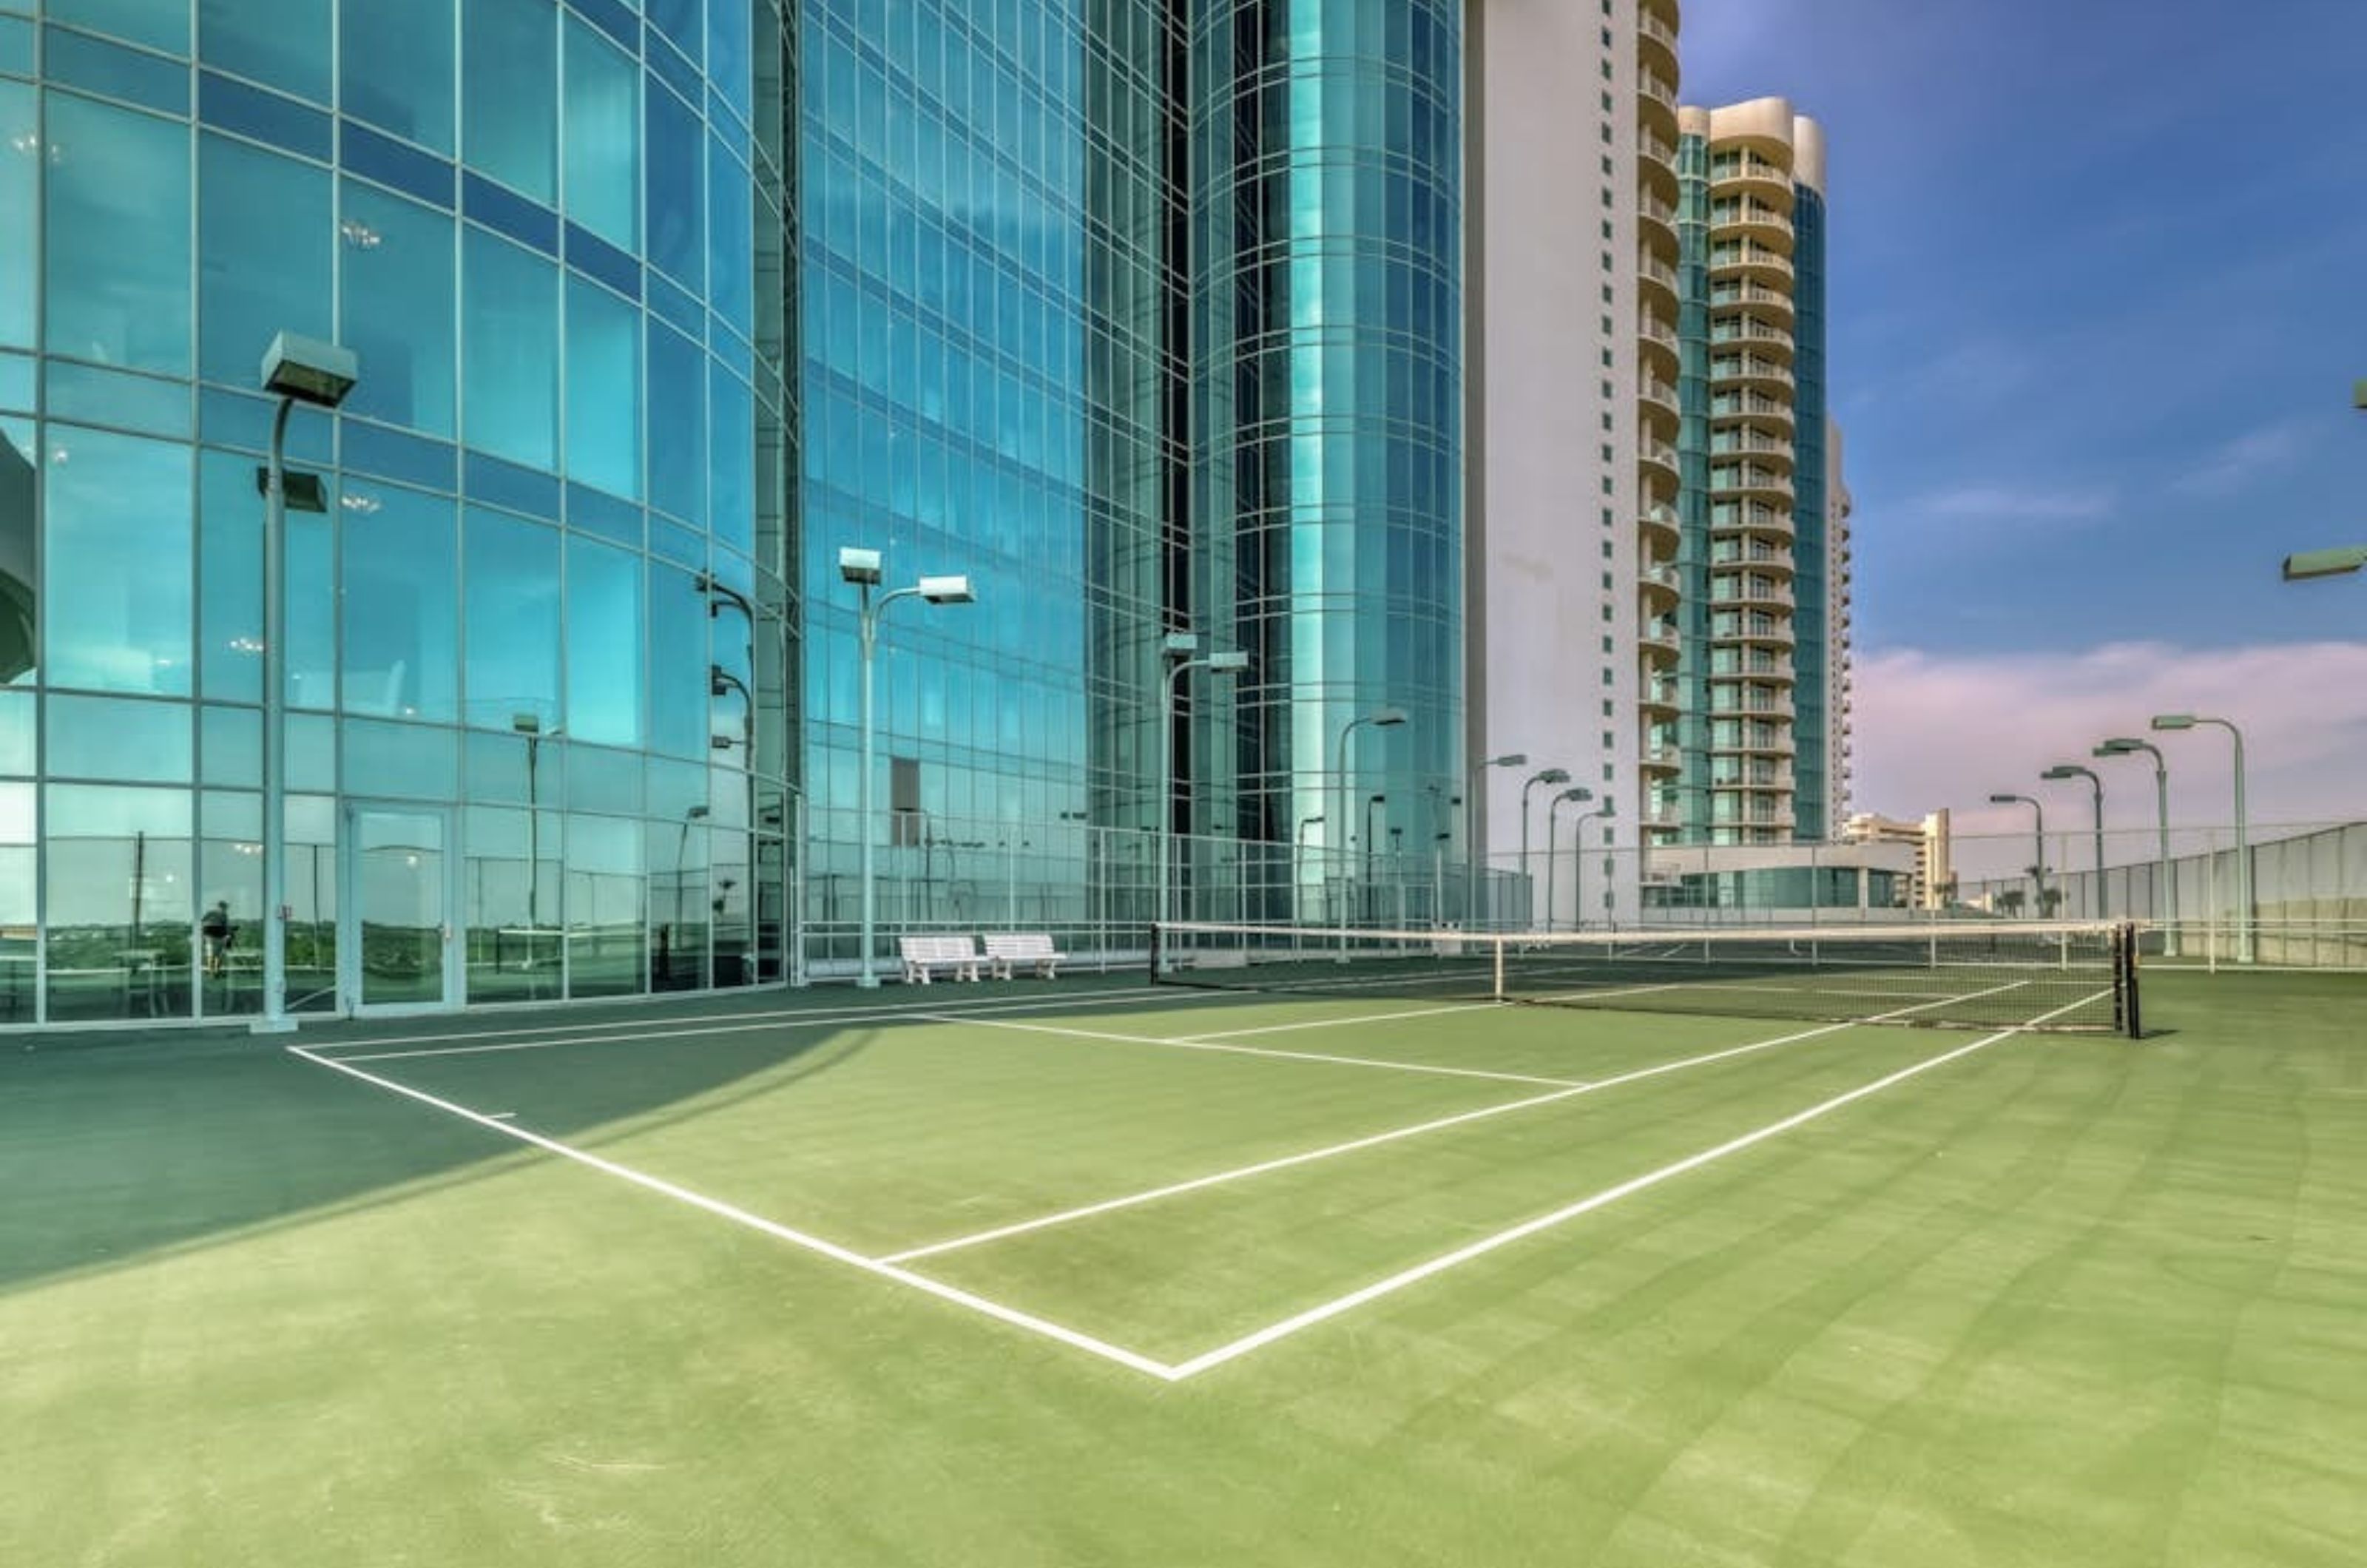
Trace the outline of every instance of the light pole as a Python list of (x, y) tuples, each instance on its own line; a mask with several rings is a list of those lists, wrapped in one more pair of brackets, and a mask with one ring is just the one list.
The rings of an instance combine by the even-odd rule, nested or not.
[[(1558, 807), (1565, 802), (1576, 803), (1592, 800), (1591, 790), (1584, 786), (1576, 786), (1563, 791), (1548, 801), (1548, 845), (1545, 930), (1549, 932), (1554, 929), (1552, 884), (1557, 861)], [(1583, 911), (1574, 911), (1581, 924)]]
[(285, 738), (286, 631), (285, 580), (287, 485), (285, 446), (287, 424), (297, 402), (334, 411), (345, 399), (360, 375), (357, 357), (345, 348), (283, 332), (274, 337), (261, 362), (263, 389), (277, 398), (269, 450), (265, 548), (263, 771), (264, 966), (262, 1012), (250, 1028), (255, 1032), (286, 1032), (296, 1026), (286, 1011), (286, 948)]
[(1385, 792), (1376, 792), (1369, 795), (1365, 803), (1364, 817), (1364, 852), (1363, 882), (1369, 919), (1376, 889), (1374, 871), (1376, 833), (1373, 821), (1374, 807), (1385, 807), (1387, 796)]
[(1165, 637), (1162, 650), (1170, 664), (1161, 686), (1162, 705), (1160, 730), (1157, 836), (1159, 860), (1154, 919), (1172, 923), (1172, 817), (1175, 797), (1172, 752), (1175, 700), (1181, 678), (1190, 670), (1204, 669), (1214, 674), (1238, 674), (1248, 667), (1249, 656), (1245, 650), (1227, 650), (1198, 658), (1190, 657), (1198, 645), (1195, 633), (1171, 633)]
[(2157, 879), (2160, 885), (2160, 900), (2166, 919), (2164, 947), (2165, 956), (2178, 956), (2179, 942), (2176, 887), (2170, 854), (2169, 820), (2166, 760), (2158, 748), (2138, 738), (2112, 738), (2093, 749), (2092, 755), (2099, 758), (2146, 753), (2154, 759), (2157, 787)]
[(1584, 861), (1583, 827), (1587, 821), (1598, 818), (1609, 819), (1615, 816), (1612, 804), (1606, 801), (1600, 809), (1581, 814), (1574, 822), (1574, 931), (1582, 931), (1584, 921), (1582, 898)]
[(2105, 868), (2102, 790), (2101, 777), (2091, 769), (2078, 764), (2060, 764), (2045, 770), (2041, 776), (2044, 781), (2061, 781), (2082, 776), (2090, 782), (2093, 792), (2096, 896), (2096, 911), (2098, 919), (2109, 919), (2109, 910), (2105, 889)]
[(2254, 962), (2252, 869), (2248, 848), (2248, 825), (2246, 807), (2246, 773), (2243, 737), (2236, 724), (2225, 718), (2183, 714), (2155, 716), (2149, 725), (2154, 731), (2185, 731), (2205, 724), (2227, 729), (2233, 741), (2235, 831), (2238, 908), (2237, 929), (2238, 963)]
[(706, 804), (695, 804), (687, 807), (678, 833), (674, 874), (674, 916), (667, 945), (664, 976), (670, 989), (674, 976), (674, 959), (683, 935), (682, 920), (685, 886), (686, 880), (686, 840), (692, 823), (708, 819), (711, 814), (711, 808)]
[(838, 553), (842, 579), (859, 589), (858, 623), (860, 649), (858, 817), (860, 892), (859, 964), (856, 983), (861, 988), (875, 988), (880, 984), (874, 965), (876, 904), (872, 788), (874, 733), (874, 666), (878, 622), (888, 606), (899, 600), (917, 596), (932, 605), (973, 604), (976, 597), (968, 575), (923, 576), (914, 586), (890, 591), (874, 601), (873, 592), (882, 580), (881, 556), (878, 550), (843, 547)]
[(1998, 793), (1990, 795), (1989, 799), (1992, 804), (2021, 803), (2030, 805), (2034, 812), (2034, 834), (2036, 853), (2032, 869), (2035, 905), (2034, 915), (2043, 916), (2044, 912), (2045, 894), (2044, 871), (2045, 846), (2043, 803), (2033, 797), (2012, 793)]
[[(1336, 819), (1326, 828), (1337, 827), (1343, 840), (1337, 860), (1338, 874), (1343, 886), (1348, 881), (1351, 863), (1345, 853), (1345, 840), (1351, 822), (1349, 795), (1350, 783), (1349, 750), (1351, 737), (1359, 727), (1389, 728), (1404, 726), (1409, 720), (1404, 709), (1388, 705), (1351, 719), (1342, 728), (1337, 754)], [(1342, 938), (1343, 955), (1346, 937)]]
[(543, 739), (563, 736), (563, 728), (544, 729), (538, 713), (520, 712), (513, 715), (512, 728), (524, 738), (527, 749), (529, 818), (529, 896), (527, 967), (533, 967), (534, 943), (539, 933), (538, 896), (539, 854), (538, 773), (538, 750)]
[(1570, 775), (1566, 768), (1551, 767), (1534, 774), (1523, 785), (1521, 813), (1521, 874), (1526, 891), (1527, 908), (1523, 914), (1523, 924), (1533, 923), (1535, 919), (1535, 880), (1531, 866), (1530, 838), (1530, 794), (1536, 784), (1559, 785), (1569, 784)]
[(1526, 766), (1529, 761), (1526, 753), (1508, 753), (1478, 762), (1469, 769), (1465, 808), (1467, 871), (1467, 897), (1466, 924), (1476, 926), (1478, 920), (1481, 882), (1479, 840), (1474, 829), (1481, 797), (1481, 775), (1489, 768)]

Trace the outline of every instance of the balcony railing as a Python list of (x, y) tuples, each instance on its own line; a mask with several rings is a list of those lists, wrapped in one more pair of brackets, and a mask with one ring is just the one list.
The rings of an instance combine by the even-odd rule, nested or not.
[(1710, 368), (1712, 381), (1756, 380), (1777, 383), (1788, 388), (1795, 384), (1791, 368), (1772, 360), (1746, 355), (1716, 356), (1712, 359)]

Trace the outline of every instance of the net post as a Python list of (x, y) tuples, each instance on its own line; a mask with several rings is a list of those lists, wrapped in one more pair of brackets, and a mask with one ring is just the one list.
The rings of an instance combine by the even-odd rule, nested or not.
[(2141, 991), (2139, 982), (2139, 932), (2135, 922), (2124, 922), (2117, 931), (2116, 999), (2117, 1020), (2128, 1038), (2138, 1041), (2144, 1038), (2141, 1012)]
[(1163, 971), (1163, 946), (1165, 933), (1162, 922), (1155, 919), (1150, 922), (1149, 949), (1150, 965), (1148, 984), (1155, 986), (1160, 984)]

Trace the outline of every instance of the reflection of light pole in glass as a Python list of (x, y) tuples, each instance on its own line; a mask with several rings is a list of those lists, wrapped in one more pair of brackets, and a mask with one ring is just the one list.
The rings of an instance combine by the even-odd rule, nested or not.
[(1177, 687), (1185, 671), (1202, 668), (1215, 674), (1238, 674), (1248, 667), (1249, 656), (1245, 650), (1225, 650), (1199, 658), (1189, 657), (1197, 647), (1196, 633), (1169, 633), (1163, 640), (1162, 653), (1170, 664), (1163, 680), (1159, 752), (1157, 841), (1158, 863), (1154, 919), (1162, 922), (1172, 921), (1172, 819), (1175, 795), (1172, 754), (1174, 710)]
[(1580, 814), (1573, 822), (1574, 853), (1574, 931), (1583, 931), (1584, 912), (1582, 897), (1584, 862), (1583, 828), (1586, 822), (1598, 818), (1610, 819), (1615, 816), (1613, 805), (1607, 800), (1600, 809)]
[(2043, 917), (2045, 912), (2045, 891), (2044, 872), (2045, 845), (2043, 803), (2032, 797), (2013, 793), (1994, 793), (1988, 797), (1992, 804), (2027, 803), (2033, 810), (2036, 855), (2031, 870), (2034, 892), (2034, 915)]
[(1376, 890), (1374, 870), (1376, 837), (1373, 818), (1374, 809), (1386, 807), (1387, 796), (1385, 791), (1370, 794), (1365, 803), (1364, 828), (1364, 864), (1363, 869), (1366, 905), (1366, 919), (1374, 918), (1373, 902)]
[[(357, 356), (339, 346), (284, 333), (273, 338), (260, 367), (264, 389), (278, 398), (269, 447), (264, 570), (264, 964), (262, 1012), (251, 1027), (256, 1032), (283, 1032), (296, 1027), (286, 1012), (286, 764), (284, 744), (286, 666), (285, 542), (289, 485), (285, 459), (286, 428), (296, 402), (334, 411), (356, 385), (359, 372)], [(311, 510), (323, 510), (315, 493)]]
[(514, 714), (511, 728), (524, 738), (526, 743), (529, 816), (529, 872), (527, 967), (532, 967), (535, 960), (535, 942), (540, 931), (538, 896), (539, 863), (538, 749), (544, 739), (562, 736), (563, 729), (556, 728), (546, 730), (538, 713), (521, 712)]
[(2194, 715), (2164, 715), (2152, 717), (2150, 728), (2157, 731), (2184, 731), (2204, 724), (2225, 728), (2233, 739), (2235, 833), (2238, 908), (2237, 930), (2238, 962), (2249, 964), (2254, 960), (2252, 871), (2248, 847), (2245, 754), (2242, 733), (2231, 720)]
[[(1563, 791), (1548, 800), (1548, 852), (1546, 883), (1546, 905), (1544, 929), (1547, 931), (1554, 930), (1552, 883), (1555, 879), (1557, 856), (1558, 807), (1561, 804), (1591, 801), (1591, 790), (1584, 786), (1576, 786)], [(1577, 925), (1582, 925), (1582, 911), (1575, 911)]]
[(2041, 776), (2044, 781), (2062, 781), (2083, 776), (2092, 784), (2094, 812), (2094, 854), (2096, 886), (2096, 911), (2098, 919), (2110, 919), (2105, 888), (2105, 859), (2103, 817), (2103, 794), (2100, 775), (2089, 768), (2074, 764), (2060, 764), (2045, 770)]
[(1467, 924), (1478, 924), (1480, 903), (1480, 844), (1475, 829), (1483, 790), (1482, 773), (1489, 768), (1526, 766), (1529, 759), (1525, 753), (1508, 753), (1478, 762), (1470, 768), (1465, 803), (1467, 875)]
[(2158, 896), (2165, 919), (2164, 955), (2179, 956), (2176, 882), (2171, 863), (2166, 760), (2158, 748), (2138, 738), (2110, 738), (2094, 749), (2091, 754), (2099, 758), (2146, 753), (2154, 759), (2157, 787), (2157, 880), (2161, 886)]
[(667, 981), (672, 982), (674, 959), (683, 937), (682, 926), (685, 887), (686, 881), (686, 840), (692, 823), (707, 819), (710, 815), (709, 806), (695, 803), (687, 807), (678, 833), (674, 874), (674, 917), (665, 968)]
[(880, 551), (843, 547), (838, 554), (842, 580), (859, 588), (860, 739), (858, 786), (858, 835), (860, 850), (860, 925), (857, 986), (875, 989), (879, 984), (874, 963), (876, 901), (872, 807), (874, 724), (873, 671), (878, 618), (888, 606), (900, 598), (918, 597), (934, 605), (970, 604), (976, 598), (967, 575), (923, 577), (915, 586), (892, 591), (873, 601), (873, 592), (882, 580)]
[[(1384, 706), (1349, 720), (1341, 731), (1337, 755), (1337, 804), (1336, 821), (1327, 824), (1327, 839), (1330, 827), (1338, 827), (1342, 840), (1341, 852), (1345, 851), (1351, 825), (1349, 793), (1350, 781), (1349, 747), (1353, 731), (1360, 727), (1390, 728), (1406, 725), (1409, 716), (1401, 707)], [(1338, 878), (1343, 886), (1350, 881), (1353, 864), (1343, 852), (1334, 856)], [(1343, 959), (1346, 953), (1345, 919), (1347, 900), (1342, 899), (1341, 953)]]

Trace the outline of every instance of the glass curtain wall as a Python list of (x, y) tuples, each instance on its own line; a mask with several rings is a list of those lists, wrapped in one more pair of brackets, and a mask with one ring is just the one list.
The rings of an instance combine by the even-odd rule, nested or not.
[[(238, 1015), (259, 1006), (263, 503), (255, 482), (273, 416), (256, 367), (275, 332), (342, 341), (360, 355), (362, 379), (339, 415), (300, 411), (290, 426), (290, 465), (320, 477), (323, 511), (290, 516), (287, 666), (290, 1005), (323, 1011), (352, 1000), (362, 970), (459, 968), (467, 1000), (529, 999), (747, 982), (781, 973), (794, 795), (796, 533), (784, 467), (797, 417), (789, 394), (787, 157), (793, 37), (774, 0), (176, 0), (64, 6), (0, 2), (0, 1023)], [(441, 822), (451, 947), (423, 959), (420, 933), (356, 923), (347, 834), (364, 801)]]
[(1659, 783), (1655, 805), (1676, 807), (1682, 821), (1676, 842), (1708, 842), (1713, 832), (1710, 682), (1712, 649), (1710, 447), (1709, 235), (1709, 150), (1706, 137), (1682, 133), (1678, 142), (1680, 270), (1680, 364), (1679, 512), (1680, 649), (1676, 676), (1678, 716), (1661, 736), (1679, 749), (1679, 773)]
[(1795, 836), (1804, 840), (1824, 840), (1838, 826), (1829, 820), (1836, 735), (1829, 633), (1829, 583), (1825, 203), (1819, 190), (1795, 183), (1794, 199), (1795, 433)]
[[(856, 957), (860, 671), (855, 592), (837, 574), (841, 547), (881, 550), (889, 590), (932, 573), (969, 573), (978, 603), (946, 609), (900, 601), (884, 614), (878, 648), (873, 821), (881, 930), (973, 929), (990, 917), (1074, 922), (1110, 915), (1149, 875), (1089, 827), (1146, 821), (1162, 581), (1158, 549), (1172, 462), (1176, 344), (1161, 300), (1172, 288), (1167, 234), (1169, 6), (1148, 0), (1060, 0), (991, 6), (929, 0), (887, 7), (848, 0), (809, 0), (801, 8), (802, 478), (810, 864), (806, 882), (815, 958), (843, 971)], [(1026, 910), (984, 908), (983, 888), (1029, 886)]]
[[(1210, 777), (1239, 781), (1195, 798), (1195, 829), (1237, 836), (1282, 863), (1262, 885), (1297, 887), (1296, 912), (1310, 918), (1381, 918), (1369, 895), (1404, 881), (1407, 860), (1428, 868), (1460, 784), (1462, 6), (1444, 0), (1199, 0), (1192, 6), (1195, 376), (1189, 613), (1219, 644), (1251, 650), (1250, 671), (1194, 730)], [(1391, 726), (1349, 726), (1390, 707), (1407, 718)]]

